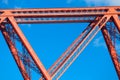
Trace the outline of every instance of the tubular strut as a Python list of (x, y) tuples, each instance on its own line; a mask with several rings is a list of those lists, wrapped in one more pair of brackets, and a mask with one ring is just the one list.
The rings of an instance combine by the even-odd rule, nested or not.
[(115, 68), (119, 79), (120, 80), (120, 63), (119, 62), (117, 53), (114, 47), (109, 35), (107, 30), (105, 26), (101, 29), (102, 31), (102, 33), (104, 37), (107, 47), (110, 53), (111, 58), (113, 62)]
[[(46, 69), (44, 67), (39, 59), (34, 51), (30, 45), (22, 32), (18, 26), (14, 17), (12, 16), (8, 17), (7, 17), (14, 30), (18, 36), (25, 47), (26, 49), (29, 53), (36, 65), (42, 74), (44, 78), (44, 79), (49, 80), (51, 80), (51, 78), (48, 73)], [(6, 41), (7, 42), (10, 49), (13, 54), (13, 58), (14, 57), (17, 64), (20, 69), (21, 72), (25, 80), (29, 80), (29, 78), (27, 74), (26, 75), (26, 71), (25, 68), (20, 59), (17, 53), (17, 51), (15, 47), (11, 41), (10, 39), (9, 41), (10, 37), (9, 38), (8, 34), (5, 30), (5, 28), (2, 24), (1, 26), (1, 30), (2, 29), (4, 29), (4, 30), (2, 30), (3, 35), (5, 37)], [(5, 20), (6, 17), (0, 17), (0, 23)], [(1, 15), (5, 15), (6, 13), (11, 15), (11, 13), (10, 12), (6, 12)], [(22, 72), (23, 71), (25, 72)]]
[(17, 64), (22, 75), (24, 79), (25, 80), (30, 80), (30, 79), (23, 64), (18, 55), (18, 52), (11, 40), (9, 35), (6, 30), (5, 26), (1, 25), (0, 24), (1, 31), (6, 41), (11, 52)]
[(18, 35), (21, 41), (25, 47), (26, 49), (29, 53), (36, 65), (42, 74), (45, 79), (47, 80), (51, 80), (51, 79), (48, 73), (44, 67), (39, 59), (34, 51), (30, 45), (22, 32), (18, 26), (15, 19), (13, 18), (15, 17), (8, 17), (8, 19), (10, 22), (17, 35)]

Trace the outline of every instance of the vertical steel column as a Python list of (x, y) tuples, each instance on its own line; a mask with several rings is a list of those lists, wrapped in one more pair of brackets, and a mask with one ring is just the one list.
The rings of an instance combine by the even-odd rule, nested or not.
[(102, 33), (104, 37), (107, 47), (110, 53), (111, 58), (117, 73), (119, 80), (120, 80), (120, 65), (118, 59), (117, 53), (114, 47), (109, 35), (107, 30), (105, 26), (101, 29), (102, 31)]
[(16, 48), (15, 47), (15, 46), (11, 40), (10, 37), (7, 32), (5, 28), (5, 26), (1, 25), (0, 24), (1, 31), (5, 39), (12, 54), (12, 55), (14, 58), (21, 73), (24, 79), (25, 80), (30, 80), (30, 79), (23, 64), (18, 55), (18, 52)]
[(51, 80), (51, 78), (47, 71), (44, 67), (40, 60), (39, 59), (34, 51), (29, 43), (20, 29), (17, 24), (15, 19), (13, 18), (15, 17), (8, 17), (8, 19), (10, 22), (17, 35), (18, 35), (21, 41), (29, 53), (33, 60), (37, 66), (38, 68), (41, 72), (43, 76), (46, 80)]

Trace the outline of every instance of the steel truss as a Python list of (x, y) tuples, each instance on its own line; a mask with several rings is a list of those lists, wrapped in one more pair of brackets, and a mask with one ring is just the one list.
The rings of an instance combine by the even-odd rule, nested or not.
[[(30, 73), (31, 69), (32, 69), (41, 74), (42, 78), (41, 76), (40, 80), (50, 80), (55, 79), (53, 80), (58, 80), (69, 67), (81, 53), (89, 43), (95, 36), (100, 30), (102, 31), (106, 44), (110, 53), (110, 55), (117, 73), (119, 80), (120, 80), (120, 56), (117, 52), (115, 48), (115, 46), (113, 43), (116, 41), (112, 41), (112, 36), (108, 29), (106, 28), (107, 23), (113, 22), (115, 25), (115, 27), (119, 36), (120, 32), (120, 19), (119, 21), (120, 13), (120, 7), (118, 6), (114, 6), (116, 7), (103, 7), (83, 8), (64, 8), (38, 9), (17, 9), (11, 10), (13, 9), (0, 10), (0, 29), (4, 37), (13, 56), (24, 79), (25, 80), (31, 80), (31, 75)], [(88, 26), (81, 34), (68, 48), (54, 64), (47, 70), (45, 68), (40, 60), (37, 56), (35, 52), (32, 48), (24, 35), (20, 29), (18, 25), (18, 24), (41, 23), (76, 23), (74, 22), (86, 23), (86, 22), (90, 24)], [(17, 46), (19, 42), (21, 46), (21, 49), (18, 47)], [(115, 33), (114, 29), (111, 33)], [(116, 36), (113, 37), (116, 38)]]

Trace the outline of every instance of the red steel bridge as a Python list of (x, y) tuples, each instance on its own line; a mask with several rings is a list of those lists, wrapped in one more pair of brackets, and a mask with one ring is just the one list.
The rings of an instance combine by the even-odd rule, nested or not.
[[(120, 35), (120, 6), (112, 6), (110, 7), (98, 7), (78, 8), (55, 8), (35, 9), (1, 9), (0, 12), (0, 31), (1, 31), (14, 59), (24, 79), (25, 80), (31, 80), (30, 73), (30, 69), (33, 69), (37, 71), (41, 75), (40, 80), (58, 80), (64, 73), (69, 67), (76, 59), (82, 52), (85, 48), (100, 30), (102, 31), (102, 34), (105, 40), (106, 44), (117, 74), (118, 75), (118, 79), (120, 80), (120, 53), (117, 52), (115, 45), (116, 41), (114, 40), (119, 39)], [(35, 23), (39, 24), (44, 23), (44, 24), (51, 23), (89, 23), (89, 24), (83, 32), (78, 37), (68, 48), (52, 66), (47, 70), (46, 70), (44, 66), (36, 54), (32, 47), (29, 43), (19, 27), (18, 24), (37, 24)], [(22, 49), (20, 49), (20, 45), (18, 48), (17, 44), (20, 43)]]

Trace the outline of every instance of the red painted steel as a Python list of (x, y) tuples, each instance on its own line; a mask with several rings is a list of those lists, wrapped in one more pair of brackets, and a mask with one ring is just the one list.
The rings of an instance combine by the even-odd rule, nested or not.
[(13, 28), (19, 37), (20, 37), (21, 41), (28, 51), (33, 60), (37, 66), (40, 70), (43, 75), (43, 77), (47, 80), (51, 80), (51, 79), (48, 73), (44, 67), (39, 59), (34, 51), (30, 45), (22, 32), (18, 26), (14, 18), (15, 17), (8, 17), (8, 18), (10, 22), (13, 27)]
[(120, 21), (118, 17), (118, 15), (113, 15), (113, 19), (115, 24), (118, 29), (118, 30), (120, 34)]
[[(52, 77), (53, 77), (59, 72), (61, 72), (61, 74), (60, 75), (56, 75), (58, 76), (57, 79), (59, 79), (66, 70), (74, 61), (85, 48), (94, 37), (97, 33), (103, 26), (104, 24), (105, 26), (105, 23), (109, 20), (111, 16), (109, 15), (105, 16), (107, 15), (103, 16), (98, 22), (92, 24), (94, 24), (94, 25), (90, 27), (92, 28), (89, 32), (88, 30), (88, 34), (86, 34), (84, 38), (80, 39), (83, 41), (80, 41), (78, 45), (75, 46), (75, 50), (74, 48), (72, 51), (70, 50), (72, 49), (68, 49), (68, 53), (70, 51), (71, 51), (70, 53), (67, 57), (66, 55), (66, 57), (62, 62), (61, 60), (61, 64), (57, 65), (56, 69), (55, 67), (53, 71), (56, 70), (56, 71), (52, 73)], [(77, 53), (73, 60), (71, 60), (69, 64), (68, 63), (68, 67), (67, 65), (63, 70), (62, 72), (62, 66), (63, 68), (66, 62), (67, 63), (70, 58), (75, 54), (78, 49), (79, 49), (78, 54)], [(98, 24), (100, 27), (101, 28), (97, 28)], [(60, 58), (64, 57), (65, 56), (61, 56)], [(82, 47), (81, 48), (81, 49), (78, 48)]]
[(119, 62), (117, 53), (115, 49), (111, 40), (108, 32), (105, 26), (103, 29), (102, 27), (102, 32), (107, 46), (109, 51), (114, 65), (118, 75), (118, 76), (120, 80), (120, 63)]
[[(119, 63), (117, 54), (113, 47), (112, 43), (109, 44), (108, 42), (112, 40), (109, 39), (109, 35), (107, 35), (107, 31), (103, 26), (108, 22), (114, 22), (119, 32), (120, 32), (120, 22), (119, 18), (120, 14), (120, 6), (114, 6), (110, 7), (101, 7), (75, 8), (57, 8), (33, 9), (12, 9), (0, 10), (0, 24), (5, 24), (3, 25), (10, 24), (11, 24), (12, 28), (13, 28), (17, 35), (20, 39), (21, 43), (23, 43), (23, 45), (28, 52), (32, 59), (36, 65), (39, 71), (42, 75), (42, 77), (46, 80), (51, 80), (57, 75), (56, 79), (59, 79), (60, 77), (74, 61), (84, 49), (97, 33), (102, 28), (103, 35), (105, 39), (107, 46), (111, 55), (112, 60), (116, 69), (119, 79), (120, 79), (120, 63)], [(67, 50), (53, 65), (48, 71), (46, 70), (42, 63), (37, 56), (35, 52), (32, 48), (22, 32), (18, 26), (18, 24), (41, 23), (74, 23), (72, 22), (76, 22), (87, 23), (85, 22), (91, 23), (88, 28), (90, 28), (90, 31), (89, 29), (82, 33), (80, 38), (79, 36), (76, 41), (70, 46)], [(8, 40), (10, 39), (7, 31), (3, 31), (4, 28), (5, 27), (0, 25), (3, 35), (10, 49), (12, 54), (17, 54), (17, 50), (15, 46), (13, 45), (12, 41)], [(17, 56), (13, 55), (18, 66), (24, 79), (27, 80), (29, 80), (29, 77), (26, 71), (25, 72), (24, 63), (23, 65), (21, 61), (21, 65), (17, 62), (20, 61), (20, 58), (21, 57)], [(80, 50), (76, 55), (75, 53), (79, 48)], [(68, 54), (69, 50), (71, 52)], [(80, 39), (80, 42), (77, 41), (79, 41), (78, 39)], [(96, 27), (100, 26), (99, 27), (99, 28)], [(67, 65), (67, 66), (64, 65), (68, 64)], [(70, 49), (73, 48), (72, 50)], [(24, 72), (21, 71), (23, 70)], [(115, 56), (115, 60), (114, 58)], [(40, 79), (42, 80), (42, 78)]]
[[(0, 15), (0, 17), (7, 17), (14, 16), (16, 19), (17, 23), (54, 23), (58, 22), (62, 23), (66, 22), (64, 23), (69, 22), (91, 22), (93, 21), (96, 16), (101, 16), (109, 14), (109, 15), (113, 15), (115, 14), (120, 15), (120, 7), (96, 7), (94, 8), (58, 8), (54, 9), (56, 8), (51, 9), (53, 8), (49, 9), (23, 9), (11, 10), (13, 9), (9, 10), (0, 10), (1, 14), (5, 12), (9, 12), (13, 13), (11, 14)], [(107, 11), (111, 9), (115, 10), (114, 11), (108, 12)], [(77, 18), (78, 19), (73, 19), (73, 17)], [(80, 21), (77, 17), (81, 18)], [(64, 20), (60, 18), (65, 18), (65, 20)], [(70, 18), (72, 19), (67, 19)], [(93, 18), (93, 19), (89, 19), (92, 18)], [(6, 20), (5, 22), (7, 22)]]
[(28, 75), (23, 64), (18, 55), (18, 52), (11, 40), (9, 35), (6, 30), (5, 26), (1, 25), (1, 30), (4, 37), (6, 41), (11, 52), (16, 62), (16, 64), (17, 64), (20, 71), (24, 79), (25, 80), (30, 80)]

